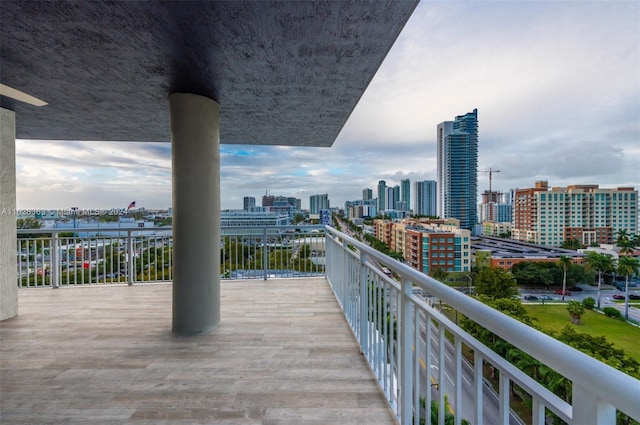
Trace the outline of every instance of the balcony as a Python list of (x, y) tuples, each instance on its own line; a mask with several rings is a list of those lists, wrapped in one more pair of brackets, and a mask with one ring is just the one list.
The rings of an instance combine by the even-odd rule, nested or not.
[(221, 292), (222, 321), (215, 330), (205, 335), (183, 338), (171, 334), (171, 285), (166, 283), (135, 285), (67, 287), (58, 290), (28, 289), (20, 291), (19, 316), (0, 324), (1, 354), (1, 417), (3, 423), (38, 423), (59, 424), (80, 423), (121, 424), (125, 423), (288, 424), (313, 423), (394, 424), (395, 420), (362, 357), (325, 277), (298, 279), (224, 281)]
[[(170, 333), (172, 284), (150, 280), (150, 276), (168, 278), (156, 259), (153, 273), (143, 273), (145, 247), (170, 251), (168, 242), (150, 244), (155, 236), (127, 234), (123, 243), (123, 282), (96, 279), (107, 262), (99, 260), (114, 244), (103, 243), (89, 263), (88, 281), (79, 284), (62, 271), (61, 237), (35, 238), (33, 243), (49, 248), (50, 273), (39, 277), (44, 286), (20, 290), (20, 316), (0, 323), (0, 391), (0, 415), (6, 423), (146, 423), (220, 423), (265, 424), (332, 423), (421, 424), (428, 415), (424, 407), (439, 403), (438, 423), (444, 424), (448, 415), (477, 424), (546, 424), (553, 415), (568, 424), (615, 424), (617, 410), (640, 420), (640, 382), (548, 337), (328, 227), (323, 231), (326, 275), (285, 278), (273, 271), (306, 267), (293, 261), (295, 251), (309, 260), (312, 251), (292, 242), (303, 236), (279, 232), (280, 239), (234, 234), (235, 247), (262, 245), (262, 279), (224, 280), (221, 292), (222, 321), (211, 333), (180, 338)], [(450, 306), (556, 371), (573, 383), (571, 400), (559, 398), (473, 338), (442, 313), (441, 305)], [(515, 386), (530, 396), (532, 409), (527, 417), (513, 411), (509, 392)], [(232, 266), (257, 269), (256, 254)], [(492, 368), (500, 378), (493, 384), (485, 378), (487, 368)], [(292, 262), (285, 267), (272, 268), (271, 257)], [(400, 280), (386, 276), (381, 267), (389, 268)], [(226, 252), (223, 258), (240, 256), (245, 249), (234, 252)], [(140, 271), (135, 278), (127, 270)], [(52, 282), (61, 289), (50, 290)]]

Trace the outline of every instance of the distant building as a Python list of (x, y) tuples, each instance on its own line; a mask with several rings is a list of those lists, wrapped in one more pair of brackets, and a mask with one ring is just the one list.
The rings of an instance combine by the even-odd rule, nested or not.
[(614, 189), (602, 189), (597, 185), (578, 185), (549, 188), (547, 181), (537, 181), (534, 188), (516, 189), (514, 202), (512, 238), (537, 244), (556, 247), (568, 240), (577, 240), (587, 246), (594, 244), (610, 244), (615, 242), (617, 232), (621, 229), (635, 235), (638, 231), (638, 191), (631, 187), (621, 187)]
[(290, 224), (290, 219), (289, 214), (284, 214), (272, 212), (249, 212), (238, 210), (221, 211), (221, 225), (223, 228), (238, 227), (253, 227), (276, 226), (286, 226)]
[(373, 197), (373, 193), (372, 189), (368, 188), (364, 188), (362, 192), (362, 200), (365, 201), (371, 200)]
[(427, 274), (436, 269), (441, 269), (448, 272), (469, 272), (471, 268), (471, 232), (465, 229), (461, 229), (451, 226), (424, 225), (420, 226), (413, 225), (406, 228), (406, 245), (405, 262), (410, 266)]
[(245, 211), (249, 211), (252, 209), (251, 208), (256, 206), (256, 202), (255, 197), (251, 197), (247, 196), (243, 198), (243, 210)]
[(453, 217), (459, 219), (462, 228), (470, 230), (478, 223), (477, 208), (478, 132), (477, 108), (473, 112), (457, 116), (453, 122), (449, 121), (438, 124), (437, 129), (437, 150), (438, 201), (439, 216), (444, 217)]
[(320, 214), (320, 210), (330, 210), (330, 202), (327, 194), (319, 194), (310, 196), (310, 214)]
[(377, 214), (377, 199), (369, 199), (371, 200), (366, 200), (346, 201), (344, 206), (345, 214), (349, 219), (359, 218), (366, 217), (375, 217)]
[(510, 235), (512, 228), (512, 222), (501, 222), (485, 221), (481, 224), (483, 229), (482, 234), (484, 236), (501, 237), (504, 235)]
[(382, 211), (388, 209), (387, 206), (387, 190), (386, 183), (383, 179), (378, 182), (377, 191), (378, 207), (378, 211)]
[(263, 195), (262, 200), (262, 206), (264, 207), (268, 207), (272, 206), (275, 198), (275, 196), (269, 195)]
[[(396, 195), (396, 191), (394, 187), (386, 187), (385, 206), (384, 210), (391, 210), (395, 209)], [(399, 189), (398, 192), (399, 194)]]
[(488, 267), (501, 268), (509, 270), (516, 264), (522, 262), (559, 262), (561, 256), (568, 256), (573, 264), (583, 264), (586, 255), (572, 250), (557, 248), (546, 247), (541, 245), (508, 239), (483, 236), (472, 237), (473, 265), (478, 268)]
[(437, 208), (437, 204), (436, 181), (432, 180), (426, 180), (424, 181), (419, 181), (414, 183), (414, 196), (413, 211), (415, 215), (432, 216), (438, 216)]
[(411, 184), (409, 179), (402, 179), (400, 185), (400, 201), (405, 202), (406, 204), (406, 210), (410, 210), (411, 208)]

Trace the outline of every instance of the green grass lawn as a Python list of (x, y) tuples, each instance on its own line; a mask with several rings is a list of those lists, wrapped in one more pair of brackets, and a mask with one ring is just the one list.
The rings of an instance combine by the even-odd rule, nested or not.
[(560, 332), (564, 327), (568, 325), (574, 328), (578, 332), (590, 334), (596, 336), (605, 336), (608, 341), (614, 344), (615, 348), (622, 349), (629, 356), (640, 362), (640, 328), (635, 327), (620, 320), (613, 319), (594, 311), (587, 310), (582, 317), (580, 325), (573, 325), (571, 321), (565, 305), (531, 305), (523, 304), (531, 317), (537, 319), (536, 324), (542, 331), (555, 331)]

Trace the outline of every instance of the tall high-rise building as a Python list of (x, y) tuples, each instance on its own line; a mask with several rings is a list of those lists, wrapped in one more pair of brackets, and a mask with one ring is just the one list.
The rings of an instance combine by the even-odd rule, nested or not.
[(410, 197), (411, 199), (410, 192), (411, 194), (410, 185), (410, 180), (408, 179), (403, 179), (400, 184), (401, 190), (401, 194), (400, 199), (402, 202), (406, 202), (407, 208), (408, 209), (412, 208), (411, 207), (411, 202)]
[(328, 198), (328, 194), (319, 194), (310, 196), (310, 214), (319, 214), (321, 210), (328, 210), (330, 207), (330, 203)]
[(362, 200), (365, 201), (371, 200), (373, 197), (373, 193), (372, 189), (368, 188), (364, 188), (362, 192)]
[(537, 181), (534, 188), (516, 189), (514, 201), (512, 238), (557, 247), (567, 240), (577, 240), (586, 246), (595, 243), (611, 244), (615, 242), (617, 232), (624, 229), (630, 234), (638, 233), (638, 191), (631, 187), (621, 187), (614, 189), (602, 189), (597, 185), (578, 185), (549, 188), (547, 181)]
[(247, 196), (243, 198), (243, 210), (246, 211), (250, 211), (251, 208), (256, 206), (255, 201), (256, 201), (255, 197), (251, 197)]
[(386, 209), (387, 209), (386, 194), (387, 192), (386, 181), (382, 180), (381, 179), (378, 183), (377, 189), (378, 203), (378, 211), (380, 212)]
[(394, 188), (395, 187), (386, 187), (385, 204), (385, 209), (390, 210), (396, 209), (395, 208), (395, 204), (396, 198), (395, 196), (396, 192)]
[(471, 230), (477, 223), (477, 180), (478, 158), (478, 132), (477, 109), (464, 115), (457, 116), (453, 122), (448, 121), (437, 125), (437, 162), (439, 209), (439, 215), (443, 218), (455, 218), (460, 220), (460, 228)]
[(437, 201), (436, 180), (426, 180), (424, 181), (415, 182), (414, 187), (414, 206), (413, 204), (414, 215), (435, 216), (438, 214), (437, 207)]

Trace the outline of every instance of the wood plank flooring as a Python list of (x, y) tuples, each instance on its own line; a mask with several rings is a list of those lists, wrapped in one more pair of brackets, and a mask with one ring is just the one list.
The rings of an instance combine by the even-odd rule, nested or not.
[(258, 424), (269, 425), (318, 424), (397, 424), (361, 354), (326, 280), (322, 278), (238, 281), (224, 281), (221, 288), (222, 322), (209, 334), (192, 337), (177, 337), (171, 333), (171, 284), (151, 284), (128, 286), (22, 289), (19, 293), (19, 316), (0, 323), (0, 424)]

